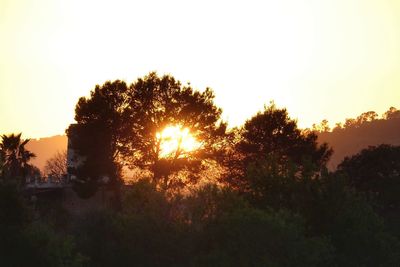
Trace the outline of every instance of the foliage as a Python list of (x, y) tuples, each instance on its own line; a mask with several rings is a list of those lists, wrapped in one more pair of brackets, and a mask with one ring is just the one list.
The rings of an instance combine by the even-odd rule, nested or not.
[(12, 227), (20, 227), (26, 223), (29, 217), (29, 211), (20, 195), (20, 193), (16, 184), (15, 181), (8, 182), (0, 181), (0, 224), (2, 225), (1, 229)]
[(74, 243), (72, 238), (68, 236), (63, 236), (53, 231), (48, 225), (38, 224), (34, 223), (25, 229), (23, 233), (24, 239), (22, 246), (24, 252), (24, 258), (21, 258), (21, 262), (19, 266), (42, 266), (73, 267), (84, 266), (87, 259), (76, 252)]
[(313, 236), (328, 237), (335, 249), (334, 260), (340, 266), (375, 266), (380, 264), (384, 266), (395, 266), (400, 260), (400, 255), (396, 249), (400, 244), (393, 234), (388, 232), (382, 221), (367, 202), (355, 192), (351, 190), (348, 177), (342, 175), (323, 172), (317, 178), (309, 175), (296, 176), (291, 165), (282, 166), (276, 163), (273, 158), (268, 158), (264, 161), (258, 161), (249, 168), (246, 177), (249, 187), (244, 195), (250, 202), (254, 206), (267, 211), (271, 208), (276, 211), (283, 209), (288, 209), (302, 216), (305, 220), (309, 234)]
[(241, 140), (238, 145), (238, 150), (245, 155), (247, 161), (256, 159), (268, 155), (268, 153), (273, 153), (280, 156), (282, 160), (289, 159), (294, 163), (301, 166), (306, 156), (319, 170), (327, 162), (332, 152), (325, 143), (318, 147), (317, 140), (317, 136), (312, 133), (303, 135), (301, 131), (297, 127), (297, 123), (289, 117), (286, 109), (278, 109), (273, 103), (269, 107), (265, 107), (264, 111), (257, 114), (245, 123), (243, 129), (241, 136)]
[(20, 192), (15, 183), (0, 183), (0, 255), (2, 266), (61, 266), (84, 266), (85, 258), (78, 254), (75, 249), (74, 243), (72, 238), (56, 232), (49, 225), (33, 221), (34, 212), (30, 209), (25, 200), (21, 197)]
[[(55, 230), (45, 222), (46, 218), (39, 212), (39, 221), (33, 222), (29, 212), (15, 186), (0, 188), (0, 203), (5, 203), (0, 212), (0, 225), (2, 262), (9, 266), (38, 266), (250, 266), (396, 266), (400, 263), (399, 241), (385, 229), (383, 222), (365, 201), (350, 191), (346, 191), (346, 178), (331, 174), (325, 174), (317, 179), (287, 183), (283, 188), (295, 196), (291, 201), (274, 201), (275, 195), (264, 194), (265, 201), (248, 201), (229, 188), (220, 188), (214, 185), (207, 185), (196, 190), (189, 195), (169, 198), (150, 181), (142, 179), (125, 189), (122, 204), (123, 209), (119, 211), (104, 209), (73, 218), (75, 222), (72, 232)], [(282, 190), (282, 183), (271, 187), (262, 187), (270, 190)], [(254, 170), (247, 175), (262, 175)]]
[(247, 209), (239, 209), (231, 213), (228, 213), (209, 225), (203, 235), (202, 245), (204, 246), (201, 256), (198, 260), (203, 266), (329, 266), (331, 262), (333, 249), (325, 238), (308, 238), (305, 236), (304, 225), (300, 218), (287, 212), (280, 212), (276, 213), (267, 211), (262, 211), (249, 208)]
[[(132, 97), (131, 104), (133, 124), (132, 131), (133, 135), (130, 141), (130, 149), (126, 155), (131, 164), (152, 171), (155, 182), (164, 189), (177, 186), (171, 178), (173, 174), (183, 169), (187, 169), (196, 173), (203, 159), (214, 158), (220, 148), (219, 143), (225, 134), (226, 124), (221, 122), (220, 116), (222, 111), (213, 104), (214, 95), (212, 90), (208, 88), (202, 92), (196, 91), (188, 85), (184, 86), (170, 75), (159, 77), (155, 73), (151, 73), (142, 79), (138, 80), (130, 86)], [(170, 125), (176, 125), (183, 129), (188, 128), (192, 136), (202, 144), (200, 148), (190, 152), (177, 148), (174, 154), (166, 158), (161, 156), (160, 151), (161, 142), (157, 135), (161, 130)], [(192, 174), (189, 178), (196, 178)]]
[(0, 178), (4, 177), (3, 176), (5, 159), (5, 155), (3, 151), (2, 150), (1, 148), (0, 151)]
[[(335, 173), (329, 173), (325, 167), (332, 153), (327, 144), (318, 145), (315, 132), (299, 130), (296, 121), (290, 118), (286, 109), (279, 109), (273, 103), (247, 121), (242, 127), (226, 132), (226, 124), (221, 121), (221, 110), (214, 105), (214, 95), (210, 89), (199, 92), (167, 75), (160, 77), (153, 72), (129, 85), (119, 80), (95, 87), (89, 98), (80, 98), (76, 107), (76, 122), (67, 130), (78, 168), (67, 170), (77, 176), (73, 187), (80, 196), (89, 197), (96, 193), (97, 187), (107, 182), (118, 198), (119, 209), (104, 208), (73, 217), (50, 195), (62, 196), (61, 190), (32, 197), (29, 192), (18, 186), (17, 176), (23, 177), (34, 169), (28, 162), (34, 155), (24, 148), (29, 140), (21, 141), (21, 135), (2, 136), (0, 159), (3, 173), (0, 182), (0, 263), (7, 266), (400, 266), (399, 192), (400, 147), (385, 145), (369, 148), (350, 158), (346, 158)], [(179, 147), (170, 155), (162, 155), (160, 132), (169, 125), (187, 128), (202, 145), (199, 150), (185, 151)], [(151, 173), (149, 179), (141, 179), (122, 187), (121, 169), (128, 166)], [(204, 182), (213, 175), (203, 167), (211, 162), (223, 168), (225, 181), (188, 187), (202, 176)], [(376, 112), (366, 112), (344, 125), (355, 130), (378, 122)], [(66, 155), (59, 153), (47, 163), (46, 173), (60, 176), (65, 172)], [(397, 120), (398, 111), (392, 107), (385, 115), (386, 119)], [(329, 126), (326, 120), (314, 128), (326, 132)]]
[(350, 185), (356, 190), (363, 193), (369, 202), (384, 219), (387, 224), (396, 235), (400, 238), (400, 150), (400, 146), (382, 145), (378, 146), (372, 146), (351, 157), (345, 158), (336, 171), (348, 177)]
[[(132, 266), (230, 266), (234, 265), (247, 266), (261, 265), (274, 266), (310, 266), (326, 266), (332, 259), (332, 248), (326, 238), (306, 238), (303, 222), (298, 216), (294, 216), (288, 212), (278, 212), (255, 210), (243, 202), (235, 193), (212, 186), (207, 186), (198, 190), (195, 194), (177, 201), (169, 201), (149, 182), (141, 181), (132, 186), (124, 199), (124, 209), (122, 213), (116, 214), (105, 211), (90, 214), (78, 224), (79, 245), (84, 253), (91, 258), (91, 266)], [(172, 209), (171, 204), (177, 206)]]
[(84, 197), (88, 197), (95, 193), (98, 185), (103, 177), (108, 177), (110, 186), (112, 186), (117, 193), (121, 179), (121, 170), (122, 166), (118, 159), (122, 148), (120, 143), (131, 134), (126, 127), (126, 117), (128, 116), (125, 110), (128, 101), (127, 86), (124, 82), (118, 80), (113, 82), (107, 82), (102, 86), (97, 85), (91, 93), (90, 98), (81, 97), (78, 102), (75, 109), (75, 119), (77, 124), (71, 125), (67, 131), (68, 136), (70, 140), (70, 148), (75, 151), (75, 157), (73, 160), (78, 164), (78, 168), (69, 171), (75, 175), (78, 179), (75, 184), (78, 193)]
[(261, 159), (272, 157), (277, 165), (282, 165), (281, 169), (285, 169), (285, 166), (290, 165), (294, 168), (294, 172), (300, 173), (312, 172), (316, 174), (325, 168), (325, 166), (331, 155), (332, 151), (326, 143), (318, 145), (317, 140), (317, 136), (314, 132), (305, 133), (298, 129), (297, 122), (289, 117), (286, 109), (278, 109), (273, 102), (270, 106), (264, 108), (264, 112), (259, 112), (245, 123), (238, 133), (237, 143), (235, 145), (236, 156), (233, 161), (228, 162), (228, 167), (231, 171), (231, 177), (227, 177), (229, 183), (243, 189), (249, 186), (245, 176), (246, 171), (248, 167)]
[(378, 146), (382, 144), (400, 145), (400, 135), (398, 134), (400, 131), (400, 117), (396, 117), (395, 113), (386, 118), (385, 114), (381, 119), (358, 119), (363, 117), (363, 114), (373, 113), (375, 112), (365, 112), (355, 119), (351, 119), (344, 127), (341, 124), (334, 128), (332, 132), (322, 132), (318, 133), (318, 140), (321, 142), (327, 142), (333, 148), (335, 152), (332, 156), (328, 164), (328, 168), (333, 172), (346, 156), (351, 156), (359, 153), (361, 149), (369, 148), (367, 146)]
[(308, 204), (297, 210), (306, 218), (307, 224), (311, 233), (318, 236), (323, 235), (328, 237), (335, 248), (335, 261), (338, 266), (396, 266), (400, 261), (398, 250), (400, 243), (384, 224), (382, 218), (376, 213), (362, 195), (352, 189), (349, 185), (349, 180), (347, 176), (337, 173), (325, 173), (318, 180), (313, 182), (312, 190), (304, 191), (305, 195), (308, 199), (307, 204)]
[(325, 119), (321, 121), (319, 125), (313, 124), (312, 127), (312, 131), (317, 132), (328, 132), (332, 129), (330, 129), (328, 120)]
[(344, 127), (345, 128), (359, 127), (364, 124), (370, 122), (377, 120), (378, 116), (378, 114), (374, 111), (367, 111), (369, 112), (365, 112), (360, 115), (355, 119), (348, 118), (345, 120)]
[[(379, 115), (374, 111), (362, 112), (364, 113), (360, 114), (357, 118), (348, 118), (346, 119), (344, 124), (343, 125), (340, 123), (336, 123), (336, 127), (332, 130), (339, 130), (353, 128), (358, 128), (368, 123), (377, 121), (388, 120), (396, 119), (400, 118), (400, 111), (394, 107), (390, 107), (385, 113), (383, 113), (381, 117), (383, 119), (378, 119)], [(328, 132), (326, 131), (321, 131), (324, 132)]]
[[(185, 243), (186, 238), (181, 229), (179, 224), (171, 220), (166, 214), (168, 214), (168, 204), (160, 192), (151, 189), (152, 185), (145, 182), (139, 182), (138, 186), (134, 185), (131, 192), (127, 192), (127, 196), (123, 202), (125, 207), (121, 213), (114, 213), (106, 210), (89, 213), (79, 221), (75, 227), (76, 235), (80, 236), (79, 245), (83, 253), (91, 259), (89, 266), (188, 266), (182, 262), (188, 259), (185, 250), (189, 247), (189, 243)], [(167, 207), (166, 212), (162, 207)], [(132, 202), (137, 199), (138, 203)]]
[(21, 133), (17, 134), (3, 135), (1, 136), (2, 140), (0, 144), (1, 156), (3, 165), (1, 166), (3, 178), (20, 178), (20, 183), (24, 185), (26, 176), (34, 171), (34, 167), (28, 163), (36, 155), (26, 149), (25, 146), (31, 139), (21, 140)]
[(56, 180), (61, 181), (63, 177), (63, 176), (67, 174), (67, 152), (65, 151), (62, 152), (58, 151), (54, 156), (46, 161), (46, 164), (44, 168), (44, 174), (51, 177)]
[(388, 111), (387, 111), (382, 115), (383, 119), (388, 120), (398, 118), (400, 118), (400, 110), (399, 110), (394, 107), (390, 107)]
[(179, 211), (175, 212), (178, 219), (191, 225), (194, 229), (199, 230), (208, 223), (215, 220), (219, 217), (226, 213), (229, 213), (237, 209), (244, 209), (249, 207), (249, 205), (245, 199), (229, 188), (220, 188), (213, 184), (207, 184), (194, 190), (191, 194), (182, 199)]
[(246, 181), (245, 197), (255, 206), (261, 208), (273, 208), (277, 210), (282, 209), (294, 209), (294, 205), (300, 205), (299, 193), (306, 195), (300, 190), (304, 188), (306, 183), (312, 183), (316, 181), (311, 179), (309, 176), (297, 176), (295, 166), (290, 162), (283, 163), (279, 158), (271, 154), (264, 159), (261, 159), (253, 163), (249, 164), (245, 175), (243, 179)]
[[(214, 159), (221, 148), (220, 143), (225, 134), (226, 124), (220, 121), (221, 110), (213, 104), (214, 93), (208, 88), (203, 92), (193, 90), (189, 85), (183, 86), (171, 76), (166, 75), (159, 78), (155, 72), (139, 79), (128, 87), (123, 81), (107, 82), (102, 86), (96, 86), (89, 98), (80, 98), (77, 104), (75, 119), (78, 123), (69, 127), (68, 134), (71, 140), (71, 146), (85, 162), (75, 171), (81, 182), (78, 186), (86, 184), (95, 186), (98, 178), (106, 175), (113, 181), (118, 181), (123, 164), (132, 168), (141, 168), (152, 172), (154, 181), (160, 187), (164, 189), (182, 186), (196, 178), (196, 173), (200, 168), (203, 159)], [(193, 151), (185, 151), (178, 146), (174, 154), (169, 157), (162, 157), (161, 152), (161, 141), (158, 135), (164, 128), (171, 125), (189, 129), (194, 138), (201, 142), (201, 147)], [(190, 171), (185, 182), (173, 180), (174, 174), (182, 170)]]
[(382, 220), (372, 209), (366, 202), (359, 198), (349, 196), (341, 207), (336, 209), (336, 214), (329, 213), (329, 222), (325, 234), (330, 237), (332, 243), (336, 249), (336, 261), (339, 266), (397, 266), (400, 262), (400, 242), (391, 234), (386, 231)]
[(130, 186), (127, 190), (124, 195), (124, 207), (123, 211), (127, 214), (145, 214), (152, 217), (160, 216), (167, 220), (170, 214), (171, 205), (169, 204), (165, 195), (161, 192), (157, 191), (156, 184), (146, 179), (143, 179), (138, 181), (134, 184)]
[(351, 157), (346, 157), (338, 167), (338, 172), (346, 174), (349, 178), (350, 184), (359, 191), (365, 193), (369, 199), (377, 201), (382, 209), (394, 209), (400, 207), (400, 147), (388, 145), (381, 145), (376, 147), (372, 146)]

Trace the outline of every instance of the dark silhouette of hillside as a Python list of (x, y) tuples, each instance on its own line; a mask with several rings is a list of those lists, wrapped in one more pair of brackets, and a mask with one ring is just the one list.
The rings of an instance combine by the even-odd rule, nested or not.
[(43, 171), (47, 160), (54, 156), (58, 151), (65, 151), (67, 148), (67, 137), (64, 135), (59, 135), (55, 136), (36, 139), (31, 139), (26, 148), (33, 152), (37, 156), (31, 160), (31, 163), (42, 171)]
[(318, 133), (319, 138), (319, 142), (323, 143), (326, 142), (333, 148), (334, 152), (331, 159), (328, 164), (328, 168), (332, 170), (336, 168), (339, 163), (347, 156), (353, 155), (370, 146), (376, 146), (381, 144), (400, 145), (400, 118), (391, 118), (387, 119), (382, 119), (363, 122), (359, 124), (355, 123), (343, 128), (339, 127), (334, 128), (332, 132), (322, 132)]

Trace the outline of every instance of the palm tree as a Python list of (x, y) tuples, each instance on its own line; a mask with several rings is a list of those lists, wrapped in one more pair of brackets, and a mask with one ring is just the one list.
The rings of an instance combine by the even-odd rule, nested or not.
[(32, 169), (32, 165), (29, 164), (29, 161), (37, 155), (25, 149), (25, 146), (31, 139), (21, 140), (21, 133), (18, 134), (2, 135), (2, 141), (0, 145), (2, 160), (2, 168), (3, 172), (2, 174), (4, 178), (21, 178), (23, 184), (28, 171)]
[(3, 172), (4, 160), (5, 156), (0, 146), (0, 178), (4, 177), (3, 176)]

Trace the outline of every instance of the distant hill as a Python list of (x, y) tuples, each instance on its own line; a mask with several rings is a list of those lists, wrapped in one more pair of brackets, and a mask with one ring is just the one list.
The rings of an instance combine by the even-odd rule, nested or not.
[(67, 136), (63, 135), (58, 135), (56, 136), (37, 139), (31, 139), (27, 145), (27, 149), (36, 154), (37, 157), (32, 160), (31, 163), (43, 171), (45, 164), (47, 160), (54, 156), (57, 151), (63, 151), (67, 149)]
[(368, 146), (384, 144), (400, 145), (400, 118), (393, 118), (391, 119), (382, 119), (365, 122), (359, 125), (355, 125), (343, 128), (336, 128), (331, 132), (324, 132), (318, 133), (320, 143), (327, 142), (334, 149), (334, 153), (328, 165), (329, 169), (334, 170), (337, 166), (346, 156), (350, 156), (360, 152), (363, 148), (367, 148)]

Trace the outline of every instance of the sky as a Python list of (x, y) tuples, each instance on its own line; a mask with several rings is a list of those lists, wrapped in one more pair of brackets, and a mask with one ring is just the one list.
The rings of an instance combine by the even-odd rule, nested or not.
[(23, 136), (35, 138), (63, 134), (68, 125), (73, 122), (75, 104), (80, 96), (87, 96), (95, 86), (109, 80), (122, 79), (129, 83), (153, 71), (170, 74), (184, 83), (188, 82), (199, 91), (211, 86), (216, 95), (215, 103), (224, 110), (223, 117), (231, 126), (240, 125), (272, 100), (280, 107), (286, 107), (291, 117), (297, 119), (300, 127), (308, 127), (325, 119), (334, 124), (372, 109), (382, 115), (391, 105), (400, 108), (400, 0), (285, 0), (275, 1), (259, 0), (231, 1), (148, 0), (144, 1), (34, 0), (0, 0), (0, 133), (23, 132)]

